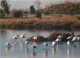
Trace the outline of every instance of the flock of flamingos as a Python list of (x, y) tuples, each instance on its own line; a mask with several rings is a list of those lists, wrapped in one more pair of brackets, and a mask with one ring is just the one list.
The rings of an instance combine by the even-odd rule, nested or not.
[[(68, 47), (69, 46), (71, 42), (80, 41), (80, 37), (79, 37), (75, 35), (76, 36), (70, 36), (66, 39), (69, 40), (67, 42)], [(59, 35), (56, 40), (51, 43), (52, 48), (57, 47), (55, 46), (61, 42), (61, 40), (62, 36), (60, 35)], [(22, 38), (20, 39), (26, 38), (26, 34), (24, 34), (20, 36), (16, 34), (15, 34), (13, 38), (10, 40), (16, 40)], [(38, 47), (37, 46), (33, 44), (32, 45), (30, 41), (27, 41), (25, 42), (26, 48), (29, 44), (30, 46), (30, 47), (34, 49)], [(11, 44), (8, 42), (9, 43), (5, 43), (6, 48), (7, 47), (11, 47)], [(46, 49), (48, 45), (47, 43), (42, 43), (43, 46), (44, 44), (44, 49)], [(38, 39), (36, 35), (35, 37), (32, 38), (35, 40), (37, 40)]]

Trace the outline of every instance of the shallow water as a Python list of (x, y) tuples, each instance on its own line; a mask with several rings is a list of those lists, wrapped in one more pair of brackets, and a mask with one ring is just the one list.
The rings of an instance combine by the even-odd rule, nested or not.
[[(53, 32), (51, 31), (30, 31), (24, 30), (26, 31), (22, 30), (18, 30), (20, 31), (14, 30), (0, 30), (0, 58), (24, 58), (22, 57), (27, 58), (80, 58), (80, 42), (75, 42), (70, 44), (72, 45), (68, 46), (67, 46), (66, 42), (62, 42), (62, 44), (55, 45), (57, 46), (54, 48), (51, 47), (51, 42), (47, 42), (48, 44), (48, 45), (47, 49), (44, 49), (44, 46), (41, 44), (44, 42), (39, 42), (37, 43), (31, 42), (32, 44), (36, 44), (37, 48), (34, 50), (28, 45), (26, 48), (25, 44), (25, 40), (30, 37), (38, 35), (43, 35), (41, 36), (47, 37)], [(9, 40), (16, 34), (20, 34), (18, 35), (24, 34), (24, 33), (28, 34), (25, 36), (27, 37), (22, 40), (18, 39), (17, 41), (16, 39), (16, 43), (14, 40)], [(5, 45), (6, 42), (10, 42), (12, 46), (9, 48), (8, 49)], [(80, 32), (75, 32), (75, 34), (80, 34)]]

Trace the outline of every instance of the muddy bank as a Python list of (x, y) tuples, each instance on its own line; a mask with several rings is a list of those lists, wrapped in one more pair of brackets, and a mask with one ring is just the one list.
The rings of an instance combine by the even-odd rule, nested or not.
[(67, 37), (73, 35), (69, 33), (53, 33), (51, 34), (46, 38), (45, 38), (42, 36), (39, 35), (38, 34), (37, 39), (32, 39), (35, 37), (31, 37), (26, 40), (28, 41), (36, 42), (47, 41), (55, 41), (59, 35), (62, 35), (63, 36), (61, 41), (67, 41)]

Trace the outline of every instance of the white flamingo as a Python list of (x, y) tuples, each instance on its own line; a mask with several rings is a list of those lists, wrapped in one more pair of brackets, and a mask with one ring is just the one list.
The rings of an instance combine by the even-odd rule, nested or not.
[(35, 45), (31, 45), (31, 43), (29, 43), (31, 47), (31, 48), (36, 49), (38, 47)]
[(38, 47), (35, 46), (37, 45), (32, 45), (31, 48), (33, 48), (33, 49)]
[(60, 40), (58, 38), (54, 41), (59, 42)]
[(70, 41), (68, 39), (67, 45), (69, 46), (70, 45)]
[(68, 36), (67, 40), (70, 40), (72, 37), (73, 36)]
[(27, 41), (26, 40), (25, 45), (27, 45), (31, 42)]
[(56, 42), (54, 40), (51, 45), (52, 45), (53, 48), (56, 44)]
[(15, 34), (13, 38), (10, 40), (15, 39), (19, 39), (19, 35)]
[(41, 44), (45, 46), (45, 50), (47, 48), (48, 44), (46, 43)]
[(60, 36), (59, 34), (58, 38), (62, 38), (61, 34)]
[(37, 36), (33, 37), (34, 40), (38, 39), (37, 38)]
[(26, 38), (26, 34), (24, 34), (19, 37), (23, 39), (24, 38)]
[(4, 44), (8, 47), (11, 47), (11, 44), (9, 43)]
[(60, 42), (62, 37), (60, 34), (55, 41), (58, 42)]
[(80, 37), (77, 37), (77, 41), (80, 41)]
[(71, 41), (73, 42), (77, 40), (77, 37), (75, 35)]

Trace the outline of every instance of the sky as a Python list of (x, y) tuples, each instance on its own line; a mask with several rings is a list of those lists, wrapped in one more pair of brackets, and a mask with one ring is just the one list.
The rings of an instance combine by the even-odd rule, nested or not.
[[(35, 3), (36, 0), (9, 0), (10, 8), (11, 9), (29, 9), (30, 5), (34, 5), (36, 8)], [(66, 0), (40, 0), (41, 4), (41, 6), (39, 7), (43, 8), (47, 5), (49, 5), (51, 3), (56, 4), (54, 3), (64, 2)], [(75, 0), (71, 0), (69, 1), (73, 1)], [(76, 0), (74, 1), (78, 1), (80, 0)]]

